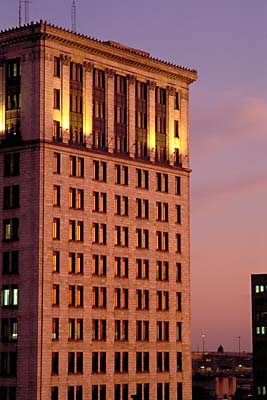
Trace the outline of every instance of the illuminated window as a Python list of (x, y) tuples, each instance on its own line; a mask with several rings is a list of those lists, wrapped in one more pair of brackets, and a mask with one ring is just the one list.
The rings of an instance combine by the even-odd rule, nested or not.
[(139, 310), (148, 310), (149, 308), (149, 290), (143, 289), (137, 289), (136, 292), (136, 309)]
[(106, 213), (107, 211), (107, 194), (103, 192), (95, 192), (94, 190), (92, 198), (93, 203), (92, 206), (92, 211), (102, 213)]
[(114, 276), (116, 277), (127, 278), (128, 276), (128, 258), (122, 257), (115, 257), (114, 260)]
[(60, 220), (59, 218), (55, 218), (53, 219), (52, 230), (52, 238), (55, 240), (60, 240)]
[(60, 296), (59, 298), (60, 288), (58, 284), (53, 284), (52, 289), (52, 306), (59, 306), (59, 302)]
[(145, 199), (137, 198), (136, 201), (136, 214), (137, 218), (148, 219), (149, 217), (149, 200)]
[(114, 211), (115, 215), (126, 216), (128, 216), (128, 197), (126, 196), (115, 195), (114, 202)]
[(2, 307), (17, 307), (18, 305), (18, 289), (17, 285), (3, 285), (2, 288), (2, 294), (1, 299)]
[(114, 245), (117, 246), (128, 247), (128, 227), (122, 226), (115, 226), (114, 233)]
[(58, 185), (54, 185), (53, 188), (53, 197), (52, 202), (53, 200), (53, 206), (61, 207), (60, 206), (60, 186)]
[(98, 244), (106, 245), (106, 236), (107, 238), (106, 231), (106, 224), (94, 223), (93, 222), (92, 229), (92, 242)]
[(68, 262), (68, 272), (74, 274), (83, 274), (84, 262), (84, 255), (81, 253), (69, 253)]
[(92, 257), (92, 274), (95, 275), (102, 276), (106, 276), (107, 257), (105, 255), (101, 255), (95, 254)]
[(138, 228), (136, 230), (136, 248), (143, 249), (148, 249), (149, 247), (149, 233), (148, 229), (144, 229)]
[(165, 311), (169, 310), (169, 292), (167, 291), (157, 291), (156, 294), (156, 307), (157, 311)]
[(69, 285), (68, 296), (68, 306), (71, 307), (83, 307), (83, 286), (81, 286)]
[(92, 287), (92, 307), (95, 308), (106, 308), (107, 295), (107, 291), (106, 287)]
[(58, 340), (59, 338), (59, 319), (57, 318), (53, 318), (52, 321), (52, 340)]
[(53, 251), (52, 262), (52, 272), (60, 272), (60, 252), (58, 251)]
[(13, 218), (11, 219), (4, 219), (3, 222), (3, 240), (6, 241), (17, 241), (19, 238), (19, 219), (17, 218)]
[(128, 309), (128, 289), (126, 288), (115, 288), (114, 291), (114, 308), (117, 309)]
[(168, 281), (169, 277), (169, 263), (165, 261), (161, 261), (161, 260), (156, 262), (156, 279), (159, 280), (164, 281)]
[(136, 279), (149, 279), (149, 260), (147, 259), (136, 259)]
[(58, 89), (54, 89), (54, 109), (60, 109), (60, 90)]

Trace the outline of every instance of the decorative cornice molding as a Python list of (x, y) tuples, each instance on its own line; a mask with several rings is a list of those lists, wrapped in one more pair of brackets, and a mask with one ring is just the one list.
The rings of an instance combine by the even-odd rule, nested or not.
[(68, 66), (69, 66), (71, 61), (71, 57), (70, 56), (61, 54), (60, 57), (61, 60), (63, 65)]
[(156, 87), (156, 83), (157, 82), (153, 81), (148, 80), (147, 83), (147, 85), (149, 89), (154, 91)]
[(85, 61), (84, 63), (83, 61), (83, 66), (85, 71), (87, 72), (91, 72), (92, 71), (94, 67), (93, 63)]
[(108, 78), (113, 78), (115, 76), (116, 72), (115, 70), (110, 68), (106, 68), (105, 71)]
[(166, 89), (168, 94), (172, 96), (175, 96), (176, 91), (175, 87), (171, 86), (167, 86), (167, 88)]
[(131, 74), (127, 75), (127, 79), (130, 85), (134, 85), (137, 79), (138, 78), (134, 75), (129, 75)]

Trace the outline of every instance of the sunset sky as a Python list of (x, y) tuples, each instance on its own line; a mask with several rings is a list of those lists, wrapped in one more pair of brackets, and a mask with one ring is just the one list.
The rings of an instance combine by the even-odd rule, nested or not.
[[(238, 336), (241, 336), (241, 350), (251, 350), (250, 277), (252, 273), (267, 273), (267, 47), (267, 0), (158, 0), (77, 0), (77, 31), (104, 40), (113, 40), (150, 52), (153, 56), (199, 70), (199, 81), (191, 86), (190, 126), (192, 179), (191, 186), (192, 319), (193, 350), (202, 349), (201, 334), (205, 333), (205, 346), (207, 350), (216, 350), (219, 344), (223, 345), (226, 351), (238, 350)], [(42, 19), (67, 28), (71, 27), (71, 0), (30, 0), (30, 20)], [(18, 22), (18, 0), (1, 0), (0, 5), (0, 29), (16, 26)]]

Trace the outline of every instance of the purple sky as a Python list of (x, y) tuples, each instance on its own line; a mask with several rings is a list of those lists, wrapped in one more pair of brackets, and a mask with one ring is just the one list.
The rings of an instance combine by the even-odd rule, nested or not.
[[(206, 348), (214, 351), (221, 342), (226, 351), (238, 350), (238, 336), (241, 336), (241, 350), (251, 350), (250, 305), (250, 274), (267, 272), (267, 75), (267, 0), (135, 0), (76, 0), (78, 31), (105, 40), (110, 39), (148, 51), (154, 56), (197, 69), (199, 73), (199, 81), (191, 86), (191, 130), (192, 200), (191, 204), (192, 238), (192, 305), (193, 349), (201, 348), (201, 333), (206, 334)], [(70, 28), (71, 0), (31, 0), (30, 15), (31, 20), (45, 19), (55, 24)], [(0, 30), (17, 24), (18, 0), (0, 2)]]

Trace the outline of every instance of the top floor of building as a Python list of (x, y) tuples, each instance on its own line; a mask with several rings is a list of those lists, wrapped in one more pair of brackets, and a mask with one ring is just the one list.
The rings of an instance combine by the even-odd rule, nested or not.
[(151, 57), (149, 53), (128, 47), (116, 42), (98, 40), (68, 31), (41, 21), (29, 25), (0, 32), (0, 134), (2, 138), (2, 144), (8, 145), (22, 141), (42, 140), (83, 147), (98, 151), (104, 151), (176, 166), (189, 168), (188, 113), (189, 85), (197, 79), (197, 72)]

